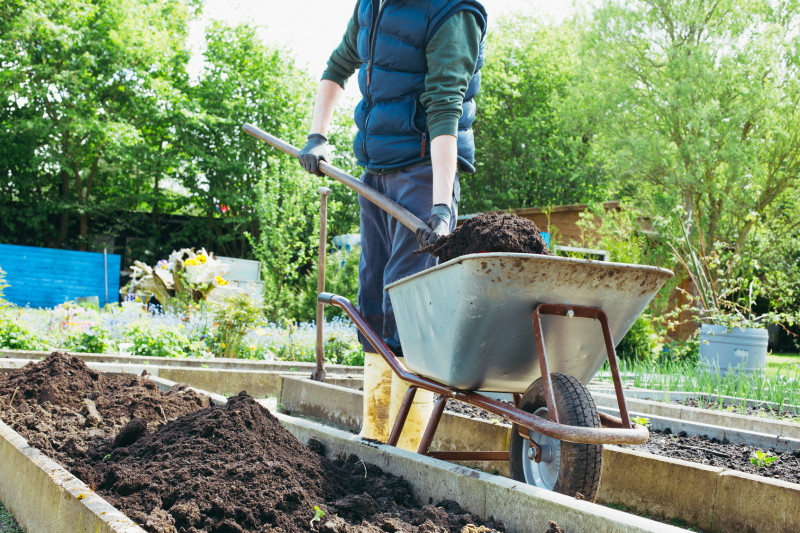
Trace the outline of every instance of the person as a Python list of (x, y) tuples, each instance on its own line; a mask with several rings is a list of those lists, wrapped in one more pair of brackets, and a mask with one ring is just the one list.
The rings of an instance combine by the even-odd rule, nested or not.
[[(479, 91), (487, 13), (477, 0), (358, 0), (340, 45), (332, 52), (318, 88), (308, 140), (298, 157), (306, 171), (320, 175), (319, 160), (329, 161), (327, 131), (348, 79), (358, 70), (358, 83), (362, 98), (353, 114), (358, 129), (353, 145), (357, 161), (365, 170), (361, 181), (393, 200), (426, 222), (428, 227), (415, 234), (365, 198), (360, 197), (361, 256), (359, 266), (358, 309), (372, 329), (380, 334), (395, 354), (402, 358), (402, 349), (397, 332), (392, 305), (384, 286), (437, 264), (437, 259), (427, 254), (414, 255), (414, 250), (450, 233), (455, 228), (460, 190), (457, 171), (474, 172), (474, 140), (471, 127), (475, 114), (475, 97)], [(396, 414), (407, 386), (393, 374), (385, 362), (359, 331), (359, 337), (365, 352), (363, 438), (388, 441), (390, 421)], [(415, 451), (432, 407), (432, 393), (418, 390), (398, 446)]]

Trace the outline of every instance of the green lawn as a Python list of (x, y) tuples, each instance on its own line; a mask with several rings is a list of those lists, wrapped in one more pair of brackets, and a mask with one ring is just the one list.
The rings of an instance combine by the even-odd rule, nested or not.
[(5, 507), (1, 501), (0, 503), (0, 533), (25, 533), (19, 526), (14, 518), (11, 514)]
[(800, 377), (800, 354), (769, 354), (767, 357), (767, 374), (772, 375), (776, 375), (780, 373), (782, 375), (792, 377)]

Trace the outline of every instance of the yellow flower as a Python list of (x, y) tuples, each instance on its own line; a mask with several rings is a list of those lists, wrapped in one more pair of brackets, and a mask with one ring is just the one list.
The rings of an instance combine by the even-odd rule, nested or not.
[(224, 350), (225, 346), (226, 346), (224, 342), (221, 342), (220, 344), (222, 349), (223, 348)]
[(253, 343), (251, 346), (250, 344), (250, 350), (253, 351), (257, 348), (256, 347)]
[(196, 259), (187, 259), (185, 262), (186, 266), (187, 265), (195, 266), (199, 264), (198, 263)]
[(203, 254), (201, 254), (196, 257), (196, 259), (197, 263), (202, 264), (206, 263), (207, 259), (207, 257)]
[(218, 286), (224, 286), (228, 285), (228, 281), (223, 278), (220, 276), (216, 276), (216, 282)]
[(264, 329), (262, 328), (257, 328), (255, 331), (255, 332), (258, 336), (262, 336), (266, 333)]

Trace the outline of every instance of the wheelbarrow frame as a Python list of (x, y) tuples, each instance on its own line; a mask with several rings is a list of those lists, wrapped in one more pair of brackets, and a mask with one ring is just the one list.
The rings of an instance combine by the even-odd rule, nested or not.
[[(646, 427), (632, 423), (629, 418), (626, 401), (622, 389), (614, 344), (605, 312), (597, 308), (585, 306), (547, 303), (540, 303), (532, 313), (532, 324), (537, 345), (537, 351), (548, 411), (555, 419), (548, 420), (518, 408), (522, 393), (514, 393), (514, 407), (477, 392), (460, 390), (408, 371), (400, 363), (395, 355), (379, 335), (375, 333), (362, 316), (348, 299), (331, 293), (319, 293), (318, 300), (321, 304), (340, 307), (383, 358), (395, 374), (409, 385), (389, 437), (388, 444), (396, 447), (417, 389), (422, 388), (438, 395), (431, 415), (417, 451), (421, 454), (449, 461), (508, 461), (510, 451), (430, 451), (431, 444), (448, 399), (454, 399), (486, 410), (511, 422), (515, 431), (528, 440), (537, 451), (536, 458), (537, 463), (541, 452), (529, 432), (533, 431), (563, 441), (587, 444), (642, 444), (648, 440), (649, 432)], [(571, 426), (559, 423), (542, 332), (541, 315), (553, 315), (598, 320), (601, 326), (620, 413), (620, 418), (598, 412), (602, 428)]]

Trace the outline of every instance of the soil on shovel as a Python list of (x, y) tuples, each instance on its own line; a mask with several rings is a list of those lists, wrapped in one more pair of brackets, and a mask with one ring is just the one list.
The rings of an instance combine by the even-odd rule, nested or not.
[(81, 360), (56, 352), (46, 360), (0, 376), (0, 417), (30, 442), (61, 463), (128, 516), (151, 532), (221, 533), (318, 531), (327, 533), (399, 531), (418, 532), (476, 532), (505, 531), (501, 522), (465, 513), (456, 502), (444, 501), (434, 505), (419, 505), (407, 482), (353, 456), (327, 459), (322, 444), (312, 440), (307, 448), (285, 429), (271, 413), (242, 391), (222, 406), (209, 406), (205, 398), (180, 385), (163, 394), (152, 381), (136, 376), (110, 376), (90, 370)]
[(419, 249), (415, 253), (427, 252), (439, 258), (442, 263), (464, 255), (476, 253), (504, 252), (552, 255), (535, 223), (525, 218), (510, 214), (500, 213), (481, 213), (469, 219), (447, 236), (441, 237), (433, 244)]

